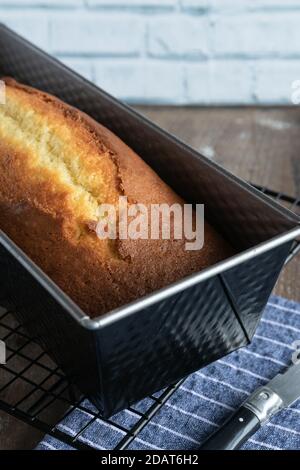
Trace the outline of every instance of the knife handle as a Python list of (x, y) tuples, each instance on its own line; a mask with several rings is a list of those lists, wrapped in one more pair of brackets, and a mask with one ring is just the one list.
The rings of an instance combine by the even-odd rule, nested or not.
[(256, 415), (251, 411), (243, 406), (232, 416), (231, 416), (227, 422), (218, 430), (207, 439), (202, 446), (200, 450), (232, 450), (240, 448), (244, 442), (260, 428), (260, 422)]

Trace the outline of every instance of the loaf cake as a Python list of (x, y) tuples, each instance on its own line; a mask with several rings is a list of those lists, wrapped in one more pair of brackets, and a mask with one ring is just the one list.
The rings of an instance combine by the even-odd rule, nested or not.
[(217, 262), (232, 254), (232, 250), (222, 238), (209, 224), (205, 222), (205, 241), (202, 250), (190, 251), (185, 250), (185, 240), (143, 239), (100, 239), (95, 230), (99, 204), (107, 203), (116, 205), (120, 196), (126, 196), (129, 203), (141, 203), (148, 207), (152, 204), (166, 204), (184, 203), (137, 154), (111, 132), (80, 111), (64, 103), (55, 97), (19, 83), (11, 78), (4, 78), (6, 85), (6, 104), (0, 106), (0, 228), (80, 306), (84, 312), (94, 317), (130, 302)]

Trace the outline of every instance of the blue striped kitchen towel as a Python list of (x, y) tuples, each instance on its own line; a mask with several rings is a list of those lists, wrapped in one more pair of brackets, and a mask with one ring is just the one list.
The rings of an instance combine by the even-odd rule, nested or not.
[[(300, 340), (300, 304), (283, 298), (272, 296), (266, 308), (252, 343), (247, 347), (241, 349), (189, 376), (158, 413), (152, 419), (130, 445), (128, 449), (138, 449), (193, 450), (198, 448), (204, 440), (224, 422), (234, 410), (238, 408), (250, 393), (256, 388), (265, 383), (291, 363), (292, 356), (295, 351), (295, 342)], [(279, 413), (244, 445), (244, 449), (276, 449), (300, 449), (300, 399), (289, 408)], [(126, 433), (99, 419), (95, 421), (80, 435), (79, 440), (98, 449), (113, 449)], [(64, 432), (74, 436), (87, 424), (91, 417), (88, 412), (76, 409), (57, 426)], [(129, 429), (139, 418), (131, 410), (125, 410), (114, 416), (111, 420)], [(50, 436), (45, 436), (36, 449), (70, 449), (72, 448)], [(141, 411), (149, 406), (148, 398), (134, 406)], [(86, 399), (84, 405), (87, 410), (94, 408)]]

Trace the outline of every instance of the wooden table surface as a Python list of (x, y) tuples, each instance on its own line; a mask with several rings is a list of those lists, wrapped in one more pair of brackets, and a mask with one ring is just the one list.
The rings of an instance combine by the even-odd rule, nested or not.
[[(185, 108), (163, 107), (137, 107), (139, 111), (199, 151), (222, 165), (237, 175), (251, 182), (298, 197), (300, 197), (300, 108), (266, 108), (262, 109), (252, 108)], [(41, 433), (0, 411), (0, 449), (32, 449), (42, 437)], [(300, 301), (300, 256), (285, 268), (275, 289), (276, 294)]]

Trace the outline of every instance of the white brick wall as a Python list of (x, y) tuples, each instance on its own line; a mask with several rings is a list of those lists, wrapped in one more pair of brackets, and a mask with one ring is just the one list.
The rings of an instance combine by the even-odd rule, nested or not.
[(97, 60), (94, 65), (94, 76), (95, 82), (115, 96), (121, 97), (129, 102), (140, 103), (185, 103), (185, 88), (184, 69), (180, 64), (172, 62), (164, 62), (160, 63), (150, 61), (120, 60), (116, 63), (115, 61)]
[(129, 102), (184, 104), (291, 104), (292, 82), (300, 79), (300, 0), (0, 0), (0, 20), (114, 95)]
[(300, 9), (298, 14), (287, 12), (259, 13), (253, 13), (234, 15), (213, 15), (212, 19), (213, 25), (212, 47), (214, 56), (220, 56), (224, 57), (233, 56), (244, 58), (252, 57), (256, 58), (265, 57), (292, 56), (300, 53)]
[[(255, 96), (258, 102), (262, 102), (267, 104), (280, 103), (286, 103), (286, 92), (287, 84), (300, 78), (300, 60), (277, 60), (269, 61), (271, 60), (257, 61), (256, 68)], [(274, 77), (276, 77), (276, 86), (273, 86)]]
[(181, 58), (185, 60), (195, 58), (199, 59), (204, 58), (208, 58), (209, 54), (209, 18), (206, 16), (193, 17), (181, 14), (176, 14), (172, 15), (162, 15), (158, 18), (151, 18), (148, 22), (148, 46), (147, 51), (150, 56), (165, 59)]
[(139, 19), (139, 15), (131, 14), (126, 14), (118, 15), (107, 13), (96, 14), (89, 12), (80, 12), (80, 14), (70, 14), (67, 18), (61, 13), (54, 16), (50, 16), (50, 32), (49, 49), (55, 53), (53, 54), (70, 55), (76, 54), (76, 56), (83, 55), (104, 56), (129, 57), (134, 56), (138, 57), (145, 48), (145, 23)]

